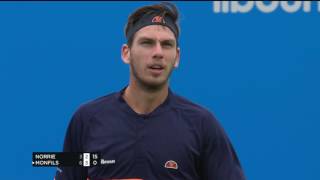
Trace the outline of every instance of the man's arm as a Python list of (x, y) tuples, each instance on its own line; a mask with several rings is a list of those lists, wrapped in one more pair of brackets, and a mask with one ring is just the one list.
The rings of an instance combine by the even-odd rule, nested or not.
[(202, 180), (211, 180), (215, 179), (220, 180), (246, 180), (240, 164), (239, 160), (233, 147), (230, 141), (225, 132), (218, 122), (210, 112), (207, 117), (203, 122), (202, 128), (203, 130), (203, 143), (204, 141), (201, 162), (201, 170), (202, 168), (201, 177)]
[[(81, 118), (80, 111), (77, 111), (73, 116), (69, 124), (66, 134), (64, 142), (63, 152), (82, 152), (83, 150), (82, 146), (83, 138), (85, 131), (85, 127), (83, 122)], [(56, 173), (55, 180), (86, 180), (87, 176), (87, 168), (81, 167), (59, 167)]]

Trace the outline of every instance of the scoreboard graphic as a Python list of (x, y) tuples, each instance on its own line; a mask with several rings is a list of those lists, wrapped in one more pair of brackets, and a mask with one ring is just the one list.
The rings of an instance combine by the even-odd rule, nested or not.
[(32, 165), (35, 167), (53, 167), (60, 166), (58, 167), (67, 166), (75, 166), (86, 167), (97, 166), (105, 163), (106, 160), (99, 158), (101, 157), (99, 153), (90, 153), (86, 152), (84, 153), (80, 152), (76, 153), (70, 152), (33, 152), (32, 157)]

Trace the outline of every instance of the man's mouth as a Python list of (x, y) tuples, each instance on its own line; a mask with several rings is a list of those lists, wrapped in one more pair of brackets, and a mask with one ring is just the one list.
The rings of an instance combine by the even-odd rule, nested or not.
[(152, 72), (151, 73), (155, 75), (160, 75), (163, 71), (164, 70), (164, 66), (159, 64), (154, 64), (149, 66), (148, 65), (148, 69)]
[(161, 65), (156, 64), (154, 65), (149, 66), (149, 68), (157, 70), (161, 70), (165, 68)]

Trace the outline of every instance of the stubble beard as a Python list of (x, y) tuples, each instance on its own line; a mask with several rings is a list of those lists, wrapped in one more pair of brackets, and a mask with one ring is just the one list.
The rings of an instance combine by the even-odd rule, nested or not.
[[(170, 77), (173, 70), (173, 68), (172, 66), (168, 74), (163, 81), (159, 82), (149, 82), (142, 77), (141, 76), (138, 72), (133, 64), (134, 63), (130, 63), (131, 74), (136, 82), (138, 86), (145, 90), (149, 92), (155, 92), (160, 90), (167, 85), (168, 81), (169, 81), (169, 77)], [(131, 61), (132, 62), (135, 60)]]

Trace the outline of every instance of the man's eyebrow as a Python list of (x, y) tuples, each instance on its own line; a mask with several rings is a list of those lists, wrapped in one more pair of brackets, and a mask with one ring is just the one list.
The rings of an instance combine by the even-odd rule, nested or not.
[[(144, 40), (149, 41), (156, 41), (152, 38), (146, 37), (141, 37), (137, 40), (140, 41), (146, 41)], [(175, 39), (172, 39), (171, 38), (167, 39), (161, 40), (161, 42), (164, 42), (169, 43), (167, 42), (171, 43), (174, 43), (175, 41)]]
[(142, 41), (146, 40), (150, 41), (154, 41), (154, 39), (147, 37), (141, 37), (137, 40), (140, 41)]
[(162, 41), (164, 43), (166, 43), (175, 44), (175, 40), (171, 39), (167, 39)]

